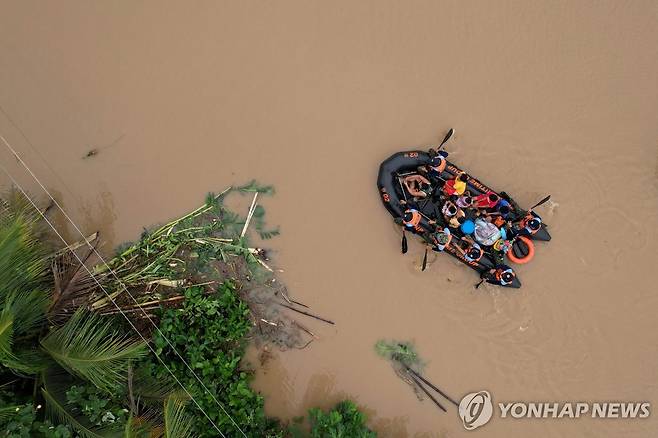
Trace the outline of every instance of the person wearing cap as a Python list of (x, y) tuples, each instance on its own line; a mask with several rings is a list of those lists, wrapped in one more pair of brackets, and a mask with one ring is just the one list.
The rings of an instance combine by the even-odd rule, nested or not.
[(461, 237), (461, 241), (466, 242), (466, 246), (467, 247), (463, 248), (459, 245), (454, 246), (464, 257), (466, 261), (471, 262), (478, 262), (482, 257), (484, 253), (480, 245), (468, 236)]
[(405, 227), (409, 228), (413, 228), (417, 227), (420, 223), (422, 218), (420, 212), (415, 209), (409, 209), (404, 212), (402, 219), (402, 223)]
[[(423, 233), (427, 231), (421, 223), (423, 215), (417, 210), (413, 208), (409, 208), (403, 213), (401, 217), (394, 218), (395, 223), (408, 229), (413, 232)], [(437, 222), (436, 220), (428, 219), (426, 224), (433, 228), (435, 228)]]
[(442, 173), (445, 169), (447, 162), (448, 153), (444, 151), (439, 151), (432, 154), (430, 159), (427, 165), (422, 167), (422, 171), (424, 171), (431, 180), (437, 180), (442, 179), (441, 176)]
[(524, 224), (525, 225), (524, 230), (530, 234), (532, 235), (536, 233), (541, 227), (542, 223), (540, 218), (535, 216), (531, 217), (533, 218), (528, 217)]
[(531, 236), (541, 229), (542, 223), (540, 218), (531, 214), (527, 214), (522, 220), (517, 223), (513, 225), (513, 232), (518, 235), (525, 236)]
[(466, 190), (468, 178), (467, 174), (463, 172), (457, 176), (453, 179), (447, 181), (443, 187), (443, 193), (449, 196), (455, 195), (459, 196), (463, 195)]
[(512, 268), (503, 264), (482, 273), (482, 278), (493, 280), (499, 283), (500, 285), (505, 286), (513, 283), (516, 276)]
[(452, 239), (452, 235), (449, 228), (445, 227), (442, 231), (438, 231), (431, 236), (432, 237), (433, 245), (432, 249), (437, 252), (444, 251), (445, 247), (449, 245)]

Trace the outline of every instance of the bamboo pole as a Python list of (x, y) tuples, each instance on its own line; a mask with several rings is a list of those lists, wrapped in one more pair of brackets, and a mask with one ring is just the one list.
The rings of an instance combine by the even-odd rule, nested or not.
[(240, 236), (242, 239), (246, 233), (248, 227), (252, 218), (255, 208), (257, 198), (259, 193), (257, 191), (254, 195), (244, 226)]
[(294, 308), (285, 304), (276, 302), (276, 304), (294, 311), (301, 314), (314, 318), (332, 325), (335, 325), (335, 322), (332, 321), (318, 316), (313, 314), (302, 311)]

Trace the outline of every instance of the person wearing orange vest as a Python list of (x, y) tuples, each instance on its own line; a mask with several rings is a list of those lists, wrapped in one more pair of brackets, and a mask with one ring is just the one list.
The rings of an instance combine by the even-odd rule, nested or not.
[(439, 151), (436, 155), (432, 156), (426, 166), (423, 166), (423, 170), (428, 176), (432, 180), (441, 179), (441, 175), (445, 168), (447, 164), (447, 159), (448, 153), (444, 151)]
[(460, 239), (468, 244), (465, 249), (459, 245), (455, 245), (455, 247), (464, 257), (468, 262), (477, 262), (481, 259), (484, 254), (484, 252), (479, 244), (469, 237), (465, 236)]
[(511, 224), (510, 230), (514, 236), (531, 236), (538, 232), (542, 228), (542, 223), (540, 218), (528, 213), (527, 215), (517, 222)]
[(432, 229), (436, 227), (437, 221), (432, 219), (428, 219), (426, 225), (421, 224), (422, 219), (423, 215), (417, 210), (413, 208), (409, 208), (403, 213), (402, 217), (395, 218), (394, 221), (397, 224), (402, 226), (411, 231), (423, 234), (429, 231), (424, 227), (428, 226)]
[(522, 228), (519, 233), (521, 235), (534, 235), (541, 227), (542, 223), (540, 218), (533, 215), (529, 214), (521, 221), (520, 226)]
[(516, 276), (512, 268), (504, 264), (488, 271), (483, 272), (481, 276), (484, 279), (492, 280), (498, 282), (500, 285), (505, 286), (513, 283)]

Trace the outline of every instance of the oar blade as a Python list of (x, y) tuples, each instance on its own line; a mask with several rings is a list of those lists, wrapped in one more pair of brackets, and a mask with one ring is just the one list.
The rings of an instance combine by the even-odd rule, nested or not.
[(403, 234), (402, 238), (401, 247), (402, 254), (406, 254), (408, 250), (408, 245), (406, 235), (404, 229), (403, 230)]
[(448, 132), (439, 146), (439, 149), (450, 139), (454, 132), (454, 130), (452, 127)]
[(550, 200), (551, 196), (552, 195), (548, 195), (532, 207), (531, 206), (530, 210), (534, 210), (537, 207), (542, 205)]
[(426, 246), (425, 251), (422, 264), (422, 271), (425, 271), (427, 266), (427, 263), (428, 251)]

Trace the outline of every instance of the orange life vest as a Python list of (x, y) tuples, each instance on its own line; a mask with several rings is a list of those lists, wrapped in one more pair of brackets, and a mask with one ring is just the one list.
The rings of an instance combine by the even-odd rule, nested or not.
[(421, 220), (421, 215), (417, 210), (411, 209), (404, 212), (407, 213), (411, 213), (412, 217), (411, 220), (407, 221), (403, 219), (403, 222), (407, 227), (416, 228), (419, 224)]

